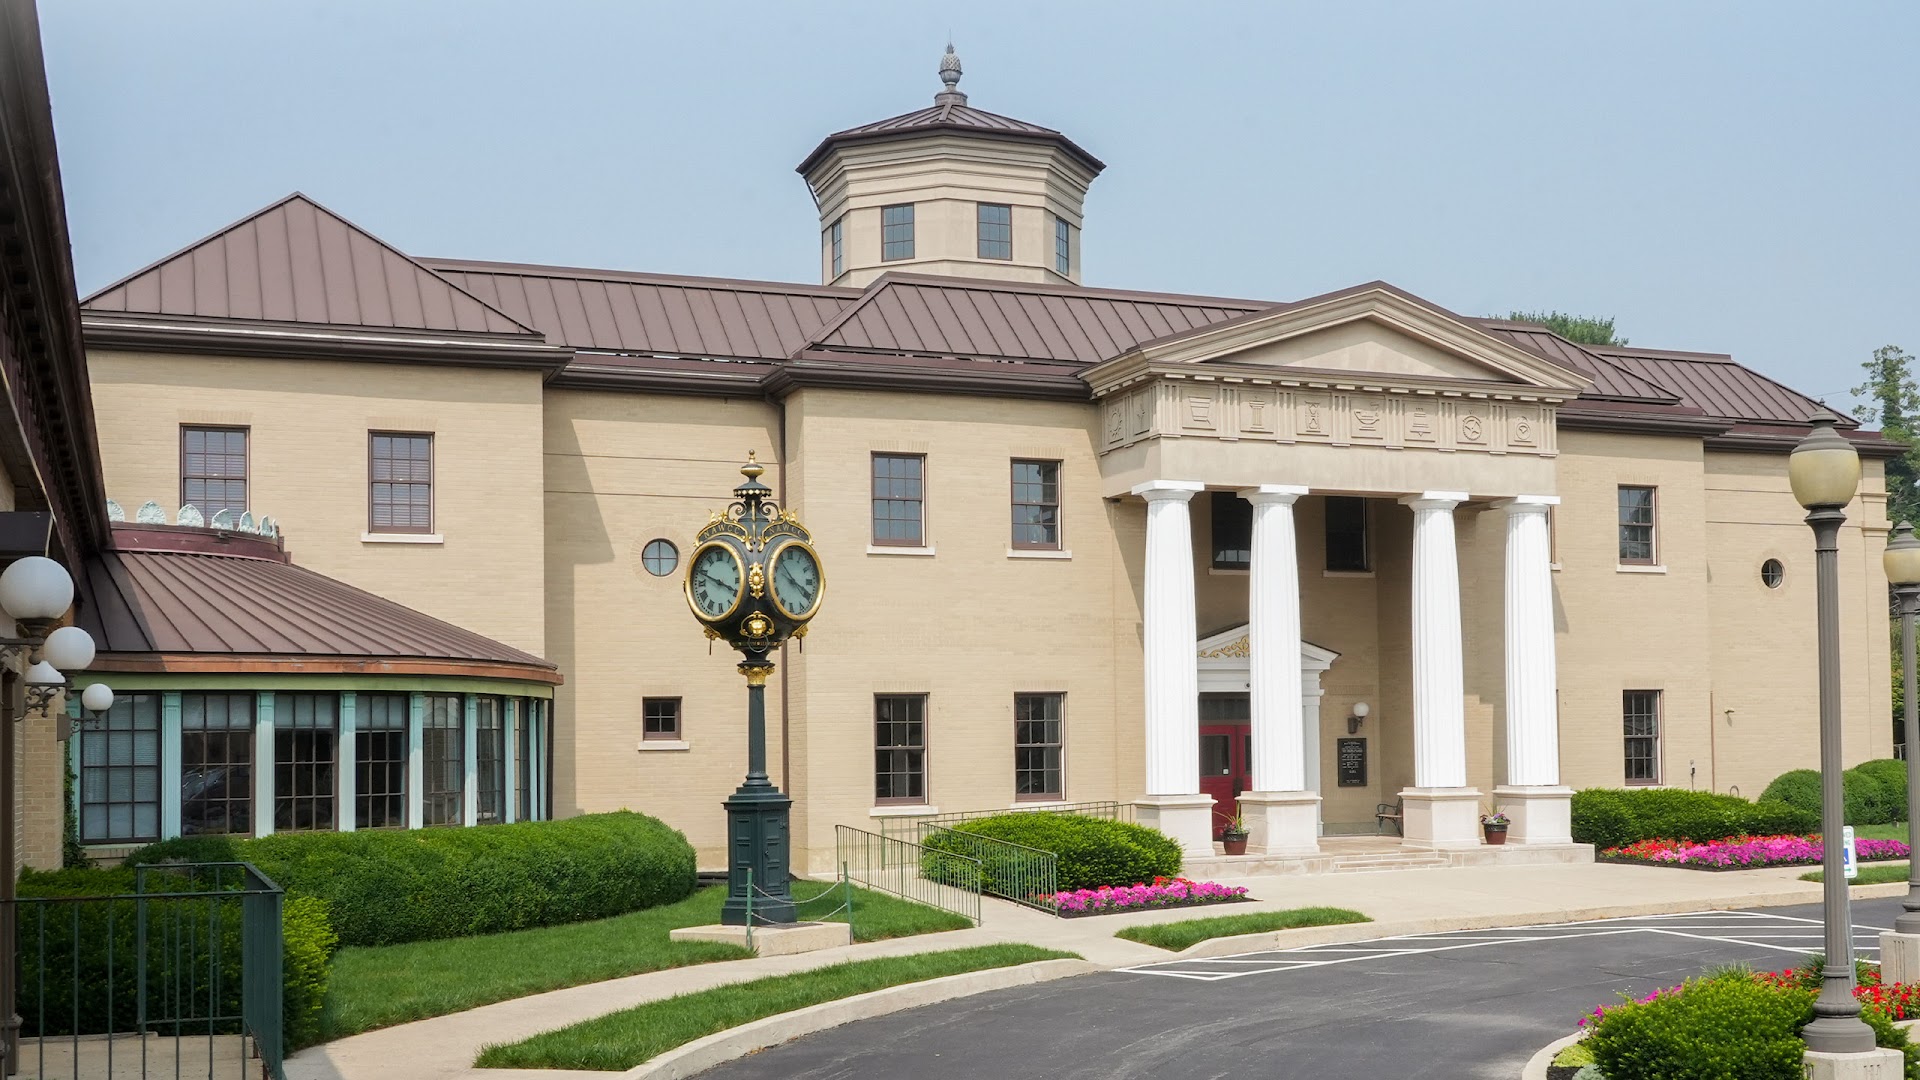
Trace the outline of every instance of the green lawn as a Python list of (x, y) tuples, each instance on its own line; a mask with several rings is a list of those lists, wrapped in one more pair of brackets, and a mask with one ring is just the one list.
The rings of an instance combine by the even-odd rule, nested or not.
[(1214, 938), (1316, 926), (1370, 922), (1367, 916), (1351, 910), (1328, 907), (1302, 908), (1186, 920), (1124, 927), (1115, 936), (1172, 951), (1179, 951), (1201, 941)]
[[(1862, 864), (1859, 868), (1858, 875), (1849, 882), (1853, 885), (1866, 885), (1905, 881), (1909, 880), (1909, 864), (1905, 862), (1881, 862), (1883, 863)], [(1801, 880), (1818, 882), (1823, 880), (1823, 871), (1815, 870), (1799, 876)]]
[[(733, 945), (668, 941), (671, 928), (718, 923), (726, 887), (713, 885), (681, 902), (602, 920), (491, 935), (341, 950), (334, 958), (322, 1023), (323, 1041), (537, 993), (656, 970), (747, 957), (749, 952)], [(868, 941), (971, 926), (963, 917), (882, 894), (855, 889), (853, 923), (855, 940)], [(839, 886), (799, 881), (793, 886), (796, 899), (807, 900)], [(800, 917), (818, 919), (837, 901), (827, 898), (802, 907)]]
[(625, 1071), (681, 1044), (759, 1019), (892, 986), (968, 972), (1055, 959), (1078, 959), (1077, 955), (1020, 944), (1000, 944), (937, 952), (850, 962), (793, 974), (764, 978), (659, 1000), (544, 1033), (519, 1042), (484, 1047), (475, 1063), (477, 1067)]
[(1898, 823), (1894, 824), (1855, 826), (1856, 839), (1889, 839), (1905, 842), (1908, 838), (1908, 823)]

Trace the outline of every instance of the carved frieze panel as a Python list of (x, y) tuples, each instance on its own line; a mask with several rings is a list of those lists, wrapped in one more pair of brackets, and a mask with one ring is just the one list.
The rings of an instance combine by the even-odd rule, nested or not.
[(1336, 420), (1334, 409), (1333, 395), (1328, 393), (1308, 392), (1298, 392), (1293, 395), (1295, 402), (1295, 435), (1298, 439), (1320, 441), (1331, 440), (1335, 434)]
[(1440, 422), (1440, 403), (1429, 399), (1421, 398), (1402, 403), (1403, 422), (1403, 437), (1407, 443), (1432, 445), (1438, 442)]
[(1236, 390), (1238, 431), (1248, 437), (1272, 437), (1278, 432), (1279, 405), (1273, 392), (1268, 390), (1240, 388)]
[(1390, 406), (1384, 396), (1363, 394), (1348, 395), (1345, 412), (1348, 438), (1355, 442), (1374, 443), (1383, 443), (1387, 440), (1390, 429)]

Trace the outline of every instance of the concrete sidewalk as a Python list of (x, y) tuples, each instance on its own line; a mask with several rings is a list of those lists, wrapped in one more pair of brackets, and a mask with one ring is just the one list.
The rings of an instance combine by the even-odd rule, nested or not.
[[(1169, 952), (1112, 937), (1123, 926), (1308, 906), (1346, 907), (1371, 916), (1374, 924), (1287, 931), (1266, 948), (1436, 931), (1698, 910), (1819, 903), (1820, 885), (1796, 880), (1805, 868), (1720, 873), (1601, 864), (1446, 868), (1311, 876), (1291, 875), (1223, 879), (1227, 884), (1246, 885), (1258, 901), (1210, 910), (1185, 909), (1065, 920), (1003, 902), (988, 900), (979, 928), (856, 945), (814, 953), (709, 964), (644, 974), (542, 994), (368, 1033), (302, 1051), (285, 1065), (289, 1080), (527, 1080), (534, 1077), (605, 1077), (610, 1074), (476, 1070), (470, 1065), (483, 1045), (511, 1041), (652, 1000), (766, 976), (806, 970), (843, 961), (1015, 941), (1075, 952), (1104, 967), (1121, 967), (1169, 958)], [(1857, 898), (1902, 895), (1906, 884), (1855, 887)]]

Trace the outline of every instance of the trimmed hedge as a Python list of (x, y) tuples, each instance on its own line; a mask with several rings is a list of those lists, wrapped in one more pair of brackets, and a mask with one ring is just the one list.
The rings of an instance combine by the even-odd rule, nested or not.
[[(1906, 762), (1892, 759), (1874, 759), (1843, 772), (1843, 812), (1846, 825), (1867, 825), (1897, 823), (1908, 819)], [(1821, 789), (1819, 772), (1812, 769), (1798, 769), (1779, 775), (1762, 793), (1759, 801), (1787, 804), (1819, 818)]]
[[(1177, 876), (1183, 862), (1180, 844), (1156, 830), (1134, 824), (1052, 812), (1013, 812), (964, 822), (947, 831), (937, 832), (923, 842), (927, 848), (981, 858), (981, 851), (953, 832), (983, 836), (1049, 852), (1056, 856), (1056, 889), (1067, 890), (1150, 882), (1157, 876)], [(1002, 874), (990, 858), (984, 858), (985, 888), (993, 892)]]
[(193, 837), (155, 843), (128, 854), (127, 863), (242, 861), (252, 863), (292, 895), (324, 900), (341, 945), (366, 946), (492, 933), (597, 919), (678, 901), (695, 890), (695, 852), (682, 834), (651, 817), (623, 811), (554, 821), (469, 828), (277, 834), (265, 838)]
[(1591, 789), (1576, 790), (1572, 800), (1572, 839), (1603, 850), (1648, 839), (1683, 839), (1704, 842), (1743, 835), (1803, 834), (1818, 829), (1819, 816), (1781, 802), (1751, 803), (1741, 797), (1710, 792), (1666, 789)]

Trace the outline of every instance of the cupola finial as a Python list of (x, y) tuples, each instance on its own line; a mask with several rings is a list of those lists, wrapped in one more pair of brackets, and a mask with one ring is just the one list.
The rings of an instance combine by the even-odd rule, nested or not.
[(957, 89), (958, 84), (963, 72), (960, 60), (950, 40), (939, 66), (939, 75), (943, 84), (943, 90), (935, 96), (936, 105), (964, 105), (967, 99), (965, 94)]

